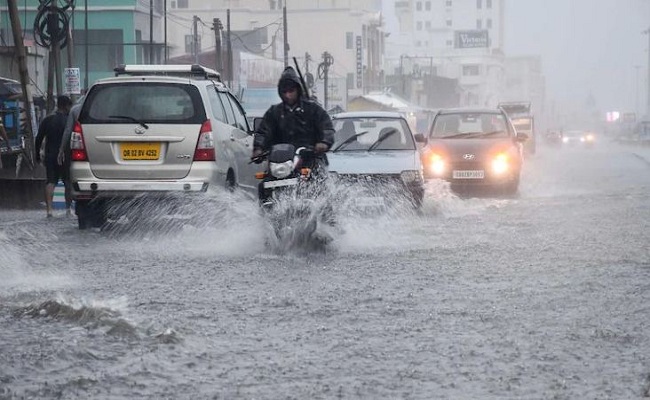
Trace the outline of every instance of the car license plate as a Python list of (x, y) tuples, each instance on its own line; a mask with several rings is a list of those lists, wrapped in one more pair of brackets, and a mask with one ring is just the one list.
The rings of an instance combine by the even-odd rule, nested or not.
[(453, 173), (453, 178), (456, 179), (484, 179), (485, 175), (484, 170), (454, 170)]
[(158, 160), (160, 156), (160, 142), (125, 142), (120, 144), (120, 149), (122, 160)]
[(272, 188), (297, 185), (298, 183), (298, 178), (292, 178), (288, 179), (271, 181), (264, 182), (264, 188), (269, 189), (267, 188)]

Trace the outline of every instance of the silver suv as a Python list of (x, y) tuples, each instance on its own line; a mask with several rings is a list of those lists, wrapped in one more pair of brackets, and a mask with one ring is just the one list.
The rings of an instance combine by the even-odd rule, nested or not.
[(123, 65), (115, 68), (116, 77), (97, 80), (88, 92), (71, 136), (71, 163), (70, 174), (80, 230), (105, 224), (108, 204), (115, 199), (130, 198), (144, 194), (157, 194), (205, 192), (214, 187), (243, 187), (254, 191), (256, 187), (255, 172), (262, 167), (249, 163), (253, 139), (242, 106), (221, 81), (216, 71), (197, 65)]

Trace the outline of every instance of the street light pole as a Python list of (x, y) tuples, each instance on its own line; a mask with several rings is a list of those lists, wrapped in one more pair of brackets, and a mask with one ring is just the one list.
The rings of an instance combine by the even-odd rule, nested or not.
[(647, 30), (643, 32), (648, 35), (648, 41), (649, 45), (648, 50), (648, 69), (647, 73), (648, 73), (647, 91), (646, 112), (646, 113), (645, 117), (650, 118), (650, 28)]
[(643, 68), (644, 67), (640, 65), (636, 65), (635, 67), (634, 65), (635, 71), (635, 108), (634, 110), (637, 115), (637, 119), (638, 119), (640, 110), (639, 107), (640, 103), (639, 98), (639, 72), (641, 68)]

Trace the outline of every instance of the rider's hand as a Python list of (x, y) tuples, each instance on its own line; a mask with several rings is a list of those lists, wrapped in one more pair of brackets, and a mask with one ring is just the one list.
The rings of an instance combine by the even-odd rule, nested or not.
[(62, 166), (63, 164), (64, 166), (65, 156), (65, 155), (63, 151), (59, 151), (57, 158), (58, 165)]
[(262, 162), (262, 159), (259, 157), (263, 154), (263, 150), (259, 148), (254, 148), (251, 159), (256, 163), (258, 164)]
[(319, 142), (315, 145), (314, 149), (316, 153), (324, 153), (328, 151), (329, 147), (329, 145), (323, 142)]

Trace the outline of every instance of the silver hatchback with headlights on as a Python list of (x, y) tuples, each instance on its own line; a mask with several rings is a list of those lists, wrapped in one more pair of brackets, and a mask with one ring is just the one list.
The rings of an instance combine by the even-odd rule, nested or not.
[(362, 189), (352, 195), (355, 204), (360, 207), (391, 206), (386, 202), (395, 202), (399, 197), (408, 199), (416, 208), (421, 205), (424, 193), (422, 163), (415, 141), (424, 141), (424, 137), (413, 134), (404, 116), (396, 112), (362, 111), (338, 113), (332, 117), (335, 130), (335, 141), (328, 155), (330, 172), (344, 183), (350, 183)]
[(251, 166), (248, 161), (253, 138), (248, 126), (242, 107), (221, 81), (218, 72), (198, 65), (123, 65), (115, 68), (116, 77), (99, 80), (89, 89), (71, 136), (71, 165), (70, 174), (80, 230), (106, 223), (108, 206), (121, 200), (150, 195), (161, 197), (180, 193), (184, 199), (193, 193), (205, 192), (212, 187), (247, 187), (252, 190), (257, 187), (253, 177), (257, 166)]

